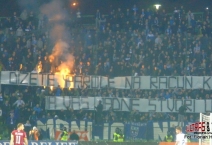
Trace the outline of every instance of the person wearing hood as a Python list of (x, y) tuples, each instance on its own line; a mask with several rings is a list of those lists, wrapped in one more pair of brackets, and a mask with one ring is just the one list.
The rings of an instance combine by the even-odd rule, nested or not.
[(29, 133), (30, 140), (33, 140), (38, 141), (39, 139), (40, 134), (38, 129), (36, 129), (38, 128), (34, 126), (33, 128)]

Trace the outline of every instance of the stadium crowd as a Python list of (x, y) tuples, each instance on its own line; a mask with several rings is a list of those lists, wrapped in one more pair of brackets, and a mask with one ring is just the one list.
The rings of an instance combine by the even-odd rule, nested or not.
[[(70, 50), (75, 58), (74, 67), (71, 73), (79, 75), (98, 75), (111, 77), (122, 76), (208, 76), (212, 74), (212, 33), (209, 11), (205, 11), (202, 19), (196, 19), (192, 11), (188, 10), (184, 10), (183, 5), (179, 8), (175, 8), (171, 14), (166, 12), (166, 10), (153, 10), (141, 8), (135, 6), (128, 9), (114, 8), (110, 7), (108, 14), (102, 14), (100, 9), (96, 11), (95, 18), (95, 26), (83, 26), (81, 18), (79, 9), (71, 20), (67, 22), (66, 30), (70, 33)], [(96, 122), (125, 121), (142, 122), (164, 120), (177, 120), (177, 113), (141, 113), (135, 110), (128, 112), (117, 113), (112, 110), (105, 111), (98, 113), (94, 111), (76, 110), (71, 109), (56, 111), (45, 111), (45, 95), (95, 96), (110, 97), (130, 97), (152, 99), (212, 99), (212, 94), (210, 90), (197, 89), (193, 90), (174, 89), (170, 90), (128, 90), (105, 88), (100, 90), (90, 89), (64, 89), (59, 87), (54, 89), (39, 87), (31, 87), (2, 85), (2, 94), (0, 94), (0, 115), (1, 123), (6, 125), (10, 133), (18, 122), (26, 122), (25, 126), (32, 126), (36, 125), (36, 120), (40, 118), (51, 118), (57, 116), (61, 119), (96, 120)], [(20, 15), (15, 12), (11, 17), (1, 19), (0, 24), (0, 71), (21, 71), (28, 72), (37, 71), (40, 67), (40, 73), (52, 73), (52, 67), (57, 67), (57, 65), (50, 61), (49, 57), (52, 52), (53, 47), (49, 40), (50, 38), (48, 17), (41, 13), (37, 14), (32, 11), (24, 10)], [(184, 119), (193, 122), (196, 120), (196, 114), (190, 114)]]

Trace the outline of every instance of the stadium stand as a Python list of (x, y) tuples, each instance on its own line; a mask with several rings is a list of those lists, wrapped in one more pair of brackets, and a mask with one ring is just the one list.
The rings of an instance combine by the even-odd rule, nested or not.
[[(139, 9), (131, 8), (125, 9), (117, 8), (113, 9), (107, 14), (101, 14), (99, 9), (94, 15), (93, 20), (93, 25), (83, 25), (79, 11), (76, 15), (72, 13), (72, 18), (65, 22), (69, 24), (65, 27), (70, 36), (70, 46), (69, 51), (72, 52), (75, 59), (71, 73), (78, 75), (95, 75), (106, 76), (111, 78), (121, 76), (212, 76), (212, 40), (211, 15), (207, 12), (200, 18), (196, 18), (195, 12), (184, 10), (182, 6), (180, 9), (168, 14), (165, 10), (153, 11), (149, 9)], [(69, 119), (88, 120), (99, 122), (109, 121), (133, 121), (146, 122), (150, 120), (156, 121), (165, 120), (177, 120), (177, 113), (140, 113), (135, 111), (122, 113), (116, 113), (115, 111), (98, 113), (99, 117), (95, 117), (92, 111), (77, 111), (72, 109), (57, 111), (45, 111), (45, 96), (56, 96), (60, 95), (81, 96), (105, 96), (125, 98), (133, 98), (156, 99), (164, 100), (169, 99), (196, 99), (201, 100), (208, 99), (212, 99), (212, 95), (211, 90), (198, 89), (194, 90), (175, 89), (165, 90), (143, 90), (139, 89), (131, 90), (115, 89), (111, 88), (95, 89), (74, 89), (41, 87), (23, 86), (2, 85), (2, 92), (0, 96), (0, 107), (2, 111), (1, 123), (5, 125), (10, 133), (17, 122), (28, 122), (32, 126), (36, 125), (36, 120), (42, 118), (52, 118), (56, 115), (61, 119), (65, 120)], [(51, 21), (45, 14), (35, 14), (31, 11), (24, 10), (20, 15), (14, 13), (11, 17), (1, 18), (0, 25), (0, 71), (14, 71), (48, 73), (55, 73), (63, 58), (57, 58), (59, 62), (52, 62), (50, 58), (54, 44), (50, 42), (50, 25)], [(193, 121), (198, 120), (198, 114), (194, 114), (190, 118), (190, 114), (184, 119)]]

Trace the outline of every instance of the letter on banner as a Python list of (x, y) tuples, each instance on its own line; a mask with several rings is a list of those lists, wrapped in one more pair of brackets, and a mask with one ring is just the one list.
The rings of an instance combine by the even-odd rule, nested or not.
[[(80, 98), (76, 97), (72, 97), (72, 107), (75, 111), (76, 110), (82, 109), (80, 107)], [(75, 104), (76, 104), (76, 105), (75, 106)]]
[(68, 142), (68, 145), (76, 145), (76, 142)]
[[(171, 89), (176, 88), (176, 85), (174, 82), (176, 81), (176, 77), (168, 77), (168, 88)], [(175, 85), (173, 85), (174, 83)]]
[(10, 142), (3, 142), (4, 145), (10, 145)]
[(91, 88), (90, 82), (91, 82), (90, 76), (83, 76), (83, 88)]
[(75, 76), (74, 83), (74, 87), (77, 88), (81, 88), (82, 86), (82, 76)]
[(212, 80), (210, 76), (176, 76), (178, 77), (172, 76), (157, 76), (159, 77), (151, 76), (132, 76), (118, 77), (110, 78), (102, 76), (73, 76), (69, 75), (63, 76), (58, 74), (54, 75), (54, 74), (23, 73), (12, 71), (2, 71), (0, 75), (0, 79), (2, 84), (12, 84), (16, 85), (20, 84), (24, 85), (41, 86), (56, 86), (58, 84), (65, 88), (95, 88), (97, 89), (105, 87), (115, 88), (130, 89), (170, 89), (174, 88), (191, 89), (197, 89), (201, 88), (206, 89), (212, 89)]
[[(183, 105), (183, 100), (175, 100), (175, 111), (178, 112), (180, 107)], [(179, 103), (178, 104), (178, 102), (179, 102)]]
[[(179, 106), (180, 108), (183, 103), (187, 104), (189, 114), (190, 113), (197, 113), (202, 112), (206, 110), (211, 112), (212, 110), (210, 103), (211, 104), (212, 104), (212, 100), (208, 101), (202, 100), (192, 100), (194, 99), (188, 100), (179, 100), (171, 99), (160, 101), (162, 100), (137, 99), (139, 98), (105, 98), (97, 97), (77, 98), (73, 98), (70, 96), (64, 96), (66, 97), (58, 96), (59, 97), (52, 96), (48, 96), (46, 101), (47, 102), (46, 107), (47, 110), (60, 110), (61, 108), (65, 109), (66, 108), (72, 108), (76, 110), (82, 109), (83, 108), (89, 110), (93, 110), (95, 105), (97, 107), (99, 99), (100, 100), (102, 100), (103, 107), (104, 110), (108, 110), (111, 107), (116, 110), (119, 111), (130, 111), (133, 109), (139, 110), (141, 112), (146, 112), (150, 111), (159, 112), (178, 112)], [(145, 106), (144, 108), (142, 107)]]
[(36, 124), (37, 122), (37, 127), (41, 129), (50, 135), (50, 138), (53, 138), (54, 136), (55, 128), (54, 124), (53, 119), (48, 119), (46, 123), (44, 123), (39, 120), (37, 120)]
[(67, 143), (66, 142), (62, 142), (59, 144), (63, 145), (67, 145)]
[(130, 99), (131, 104), (130, 102), (131, 106), (131, 110), (135, 110), (134, 109), (138, 110), (141, 109), (139, 108), (143, 106), (139, 106), (141, 105), (138, 103), (140, 103), (140, 99), (135, 99), (134, 98)]
[(193, 100), (184, 100), (184, 104), (186, 104), (187, 108), (187, 112), (194, 112), (192, 111), (193, 105)]
[(114, 86), (113, 86), (115, 82), (113, 81), (115, 80), (108, 77), (108, 87), (110, 88), (114, 88)]
[(126, 88), (131, 89), (132, 88), (131, 79), (130, 77), (130, 81), (128, 77), (125, 77), (125, 89), (128, 89)]
[(104, 123), (104, 126), (103, 131), (104, 129), (103, 134), (103, 139), (109, 139), (109, 133), (110, 135), (109, 130), (109, 123)]
[(10, 72), (9, 75), (10, 73), (9, 78), (9, 84), (17, 84), (18, 82), (18, 81), (17, 77), (16, 72)]
[(111, 106), (112, 110), (114, 108), (113, 99), (114, 98), (102, 98), (103, 102), (103, 110), (108, 110)]
[(166, 104), (169, 111), (172, 112), (173, 112), (175, 104), (173, 103), (175, 103), (174, 100), (175, 99), (170, 99), (166, 100), (167, 104)]
[(37, 145), (39, 144), (35, 142), (31, 142), (31, 145)]
[(70, 96), (63, 96), (63, 106), (67, 109), (71, 108), (69, 107), (71, 106), (72, 107), (73, 106), (72, 101), (72, 97)]
[(63, 78), (64, 82), (65, 80), (65, 88), (74, 88), (74, 83), (75, 77), (70, 75), (66, 75), (66, 78)]
[(91, 76), (91, 88), (99, 88), (99, 76)]
[(120, 108), (120, 99), (117, 98), (113, 98), (112, 105), (113, 103), (113, 110), (116, 111), (122, 111)]
[(32, 85), (37, 86), (37, 84), (38, 74), (36, 73), (30, 73), (29, 80), (29, 84)]
[(167, 89), (167, 77), (159, 77), (159, 89)]
[(194, 78), (190, 76), (186, 76), (185, 79), (185, 88), (188, 89), (192, 89), (193, 88), (192, 83), (193, 85), (193, 79), (191, 78)]
[(90, 98), (87, 97), (85, 98), (81, 98), (81, 108), (88, 110), (89, 110), (89, 104), (88, 99)]
[[(121, 101), (121, 110), (124, 111), (131, 111), (131, 104), (130, 106), (131, 102), (130, 103), (129, 98), (122, 98)], [(125, 110), (125, 108), (126, 108), (126, 109)]]
[[(203, 88), (206, 89), (211, 89), (211, 88), (208, 82), (211, 78), (212, 77), (208, 77), (207, 80), (204, 76), (203, 79)], [(207, 85), (207, 88), (204, 86)]]
[[(20, 80), (20, 84), (25, 85), (26, 85), (30, 84), (31, 86), (31, 84), (32, 83), (28, 82), (27, 76), (28, 78), (29, 73), (21, 73), (19, 74), (20, 76), (19, 75)], [(30, 74), (31, 74), (32, 73), (30, 73)]]
[[(184, 76), (178, 76), (177, 79), (177, 88), (181, 88), (184, 89)], [(183, 80), (180, 79), (181, 77), (182, 79)], [(179, 85), (182, 84), (182, 86)]]
[(40, 142), (40, 145), (47, 145), (47, 143), (45, 142)]
[(54, 74), (47, 74), (47, 86), (54, 86)]
[(150, 77), (150, 89), (157, 89), (159, 87), (157, 85), (158, 81), (157, 77)]
[(209, 100), (205, 100), (205, 106), (204, 104), (205, 108), (205, 112), (212, 112), (212, 104), (211, 106), (212, 100), (211, 99)]
[(150, 113), (152, 111), (152, 112), (156, 112), (156, 104), (152, 103), (156, 101), (154, 100), (149, 99), (149, 106), (153, 106), (153, 108), (151, 111), (149, 107), (149, 109)]
[(132, 87), (133, 89), (137, 89), (141, 88), (141, 77), (131, 77), (132, 79)]

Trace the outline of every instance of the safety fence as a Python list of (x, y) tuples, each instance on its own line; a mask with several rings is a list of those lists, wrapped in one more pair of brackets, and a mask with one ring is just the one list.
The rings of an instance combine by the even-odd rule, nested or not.
[[(49, 141), (45, 140), (47, 141), (29, 141), (29, 144), (27, 145), (175, 145), (175, 142), (94, 142), (90, 141), (88, 142), (78, 141), (80, 142), (76, 141), (62, 142)], [(10, 141), (8, 140), (1, 140), (0, 143), (0, 145), (9, 145), (10, 143)], [(187, 143), (187, 145), (196, 145), (200, 144), (196, 142), (194, 143)]]
[[(178, 126), (178, 121), (158, 121), (152, 122), (150, 121), (146, 123), (136, 122), (106, 122), (97, 124), (94, 122), (81, 120), (76, 121), (76, 120), (71, 121), (58, 119), (52, 118), (54, 119), (39, 120), (34, 124), (30, 127), (25, 126), (25, 130), (27, 135), (34, 125), (39, 129), (41, 135), (39, 140), (45, 140), (58, 141), (60, 140), (60, 136), (62, 132), (64, 127), (66, 127), (70, 138), (70, 137), (74, 130), (79, 137), (80, 141), (113, 141), (113, 135), (117, 128), (119, 128), (120, 132), (124, 134), (124, 141), (132, 142), (159, 141), (163, 141), (168, 132), (168, 131), (173, 130), (173, 134), (175, 138), (175, 128), (174, 131), (172, 126)], [(3, 140), (8, 139), (10, 135), (10, 131), (8, 130), (8, 126), (0, 123), (0, 140), (3, 139)], [(191, 138), (190, 141), (192, 142), (196, 142), (199, 140), (195, 138)], [(185, 127), (192, 122), (184, 122)], [(186, 133), (186, 128), (183, 128), (183, 132)], [(191, 133), (187, 135), (192, 135)]]
[[(28, 145), (158, 145), (158, 142), (120, 142), (122, 143), (118, 142), (119, 143), (115, 142), (93, 142), (91, 141), (87, 142), (79, 141), (80, 142), (76, 141), (63, 142), (59, 141), (60, 142), (54, 141), (50, 141), (46, 140), (44, 141), (29, 141)], [(10, 141), (8, 140), (1, 140), (0, 143), (0, 145), (9, 145), (10, 143)]]
[[(119, 128), (120, 132), (125, 135), (124, 136), (124, 140), (127, 141), (133, 142), (142, 141), (163, 141), (169, 130), (173, 128), (173, 126), (178, 126), (178, 122), (176, 121), (156, 121), (154, 122), (150, 121), (145, 123), (137, 122), (114, 122), (106, 123), (108, 122), (102, 123), (96, 124), (96, 123), (89, 121), (66, 121), (58, 119), (49, 119), (45, 121), (38, 120), (37, 122), (37, 126), (40, 131), (41, 131), (42, 137), (45, 141), (45, 139), (52, 140), (59, 140), (64, 127), (66, 127), (70, 137), (71, 134), (75, 131), (78, 135), (80, 139), (80, 141), (112, 141), (113, 139), (113, 135), (117, 128)], [(193, 142), (197, 142), (198, 140), (192, 138), (191, 141)], [(185, 126), (191, 123), (192, 122), (184, 122)], [(173, 135), (174, 137), (175, 135), (175, 130), (174, 128)], [(184, 133), (186, 129), (184, 126), (183, 131)]]

